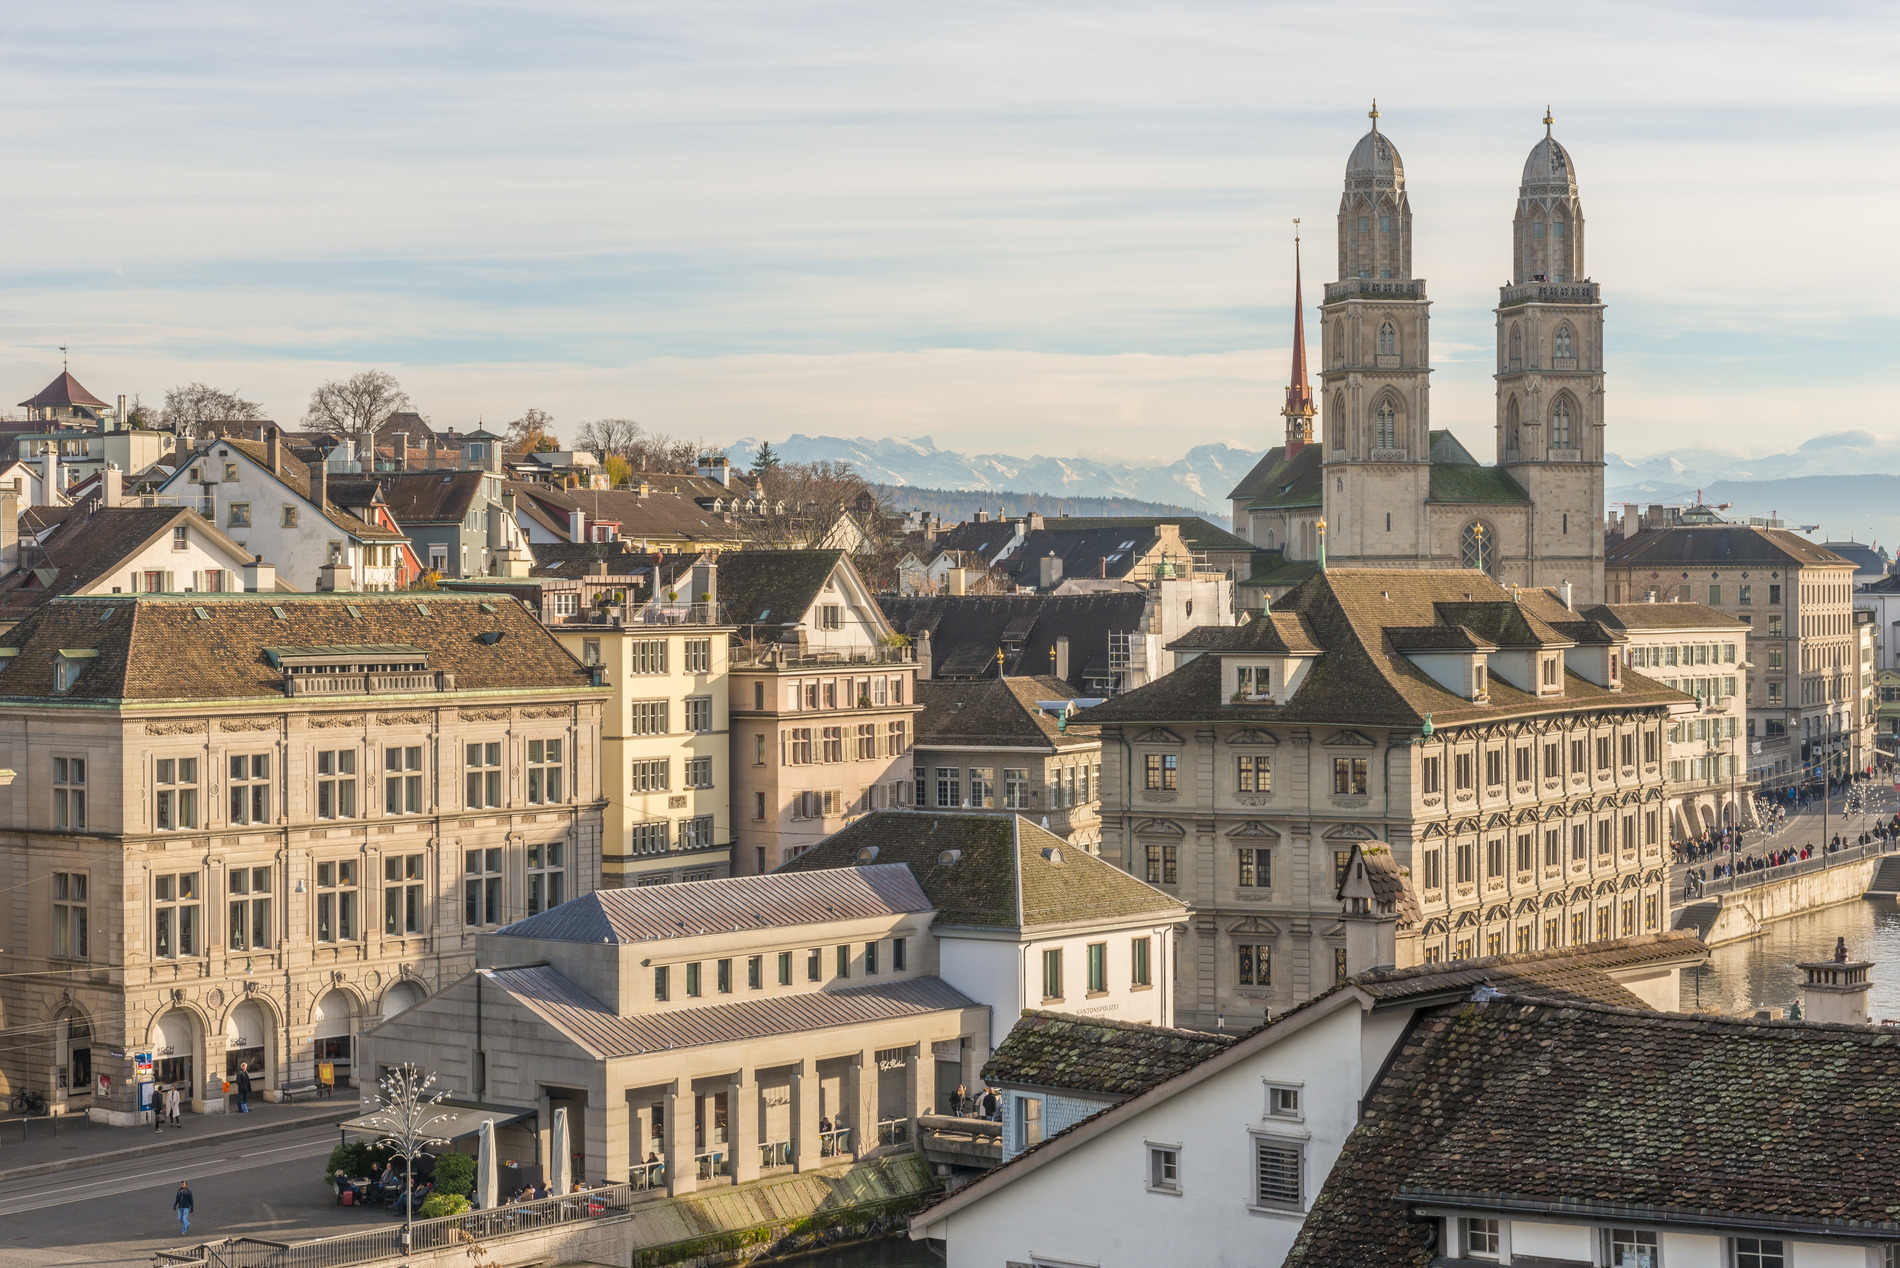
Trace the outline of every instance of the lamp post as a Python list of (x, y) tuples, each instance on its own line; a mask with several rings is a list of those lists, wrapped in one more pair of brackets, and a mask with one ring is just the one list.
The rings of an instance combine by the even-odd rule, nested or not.
[(414, 1213), (413, 1160), (427, 1145), (447, 1143), (445, 1139), (428, 1135), (428, 1129), (449, 1116), (437, 1108), (448, 1090), (431, 1091), (435, 1081), (434, 1074), (422, 1075), (419, 1066), (404, 1064), (391, 1070), (380, 1082), (379, 1108), (363, 1118), (364, 1123), (381, 1133), (377, 1142), (394, 1148), (405, 1160), (404, 1220), (401, 1241), (403, 1254), (410, 1253)]

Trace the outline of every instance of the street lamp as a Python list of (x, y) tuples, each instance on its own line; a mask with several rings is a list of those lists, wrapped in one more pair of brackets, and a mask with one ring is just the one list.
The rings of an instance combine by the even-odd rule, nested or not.
[(427, 1134), (428, 1130), (451, 1115), (437, 1109), (448, 1090), (431, 1091), (435, 1081), (433, 1073), (423, 1076), (419, 1067), (406, 1063), (393, 1069), (380, 1080), (379, 1107), (361, 1120), (363, 1124), (381, 1133), (377, 1142), (390, 1146), (405, 1159), (404, 1220), (401, 1241), (403, 1253), (409, 1254), (414, 1213), (413, 1161), (427, 1146), (445, 1144), (447, 1140)]

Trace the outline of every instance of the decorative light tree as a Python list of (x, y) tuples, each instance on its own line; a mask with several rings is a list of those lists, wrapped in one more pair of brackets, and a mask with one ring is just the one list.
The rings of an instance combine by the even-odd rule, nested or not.
[(428, 1146), (447, 1144), (447, 1139), (429, 1135), (429, 1129), (452, 1115), (436, 1109), (448, 1093), (446, 1089), (434, 1092), (435, 1074), (425, 1074), (413, 1063), (393, 1067), (380, 1081), (378, 1108), (360, 1121), (380, 1133), (378, 1143), (392, 1147), (405, 1161), (404, 1219), (401, 1242), (404, 1255), (410, 1252), (414, 1205), (413, 1162)]

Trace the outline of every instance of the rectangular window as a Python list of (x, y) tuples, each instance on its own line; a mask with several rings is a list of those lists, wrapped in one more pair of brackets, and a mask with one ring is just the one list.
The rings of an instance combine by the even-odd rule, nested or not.
[(1454, 758), (1454, 777), (1456, 791), (1467, 792), (1474, 788), (1474, 776), (1472, 755), (1468, 753), (1457, 753)]
[(691, 962), (685, 965), (685, 985), (686, 995), (690, 998), (700, 997), (702, 993), (701, 972), (701, 966), (699, 962)]
[(1599, 772), (1607, 772), (1611, 766), (1611, 742), (1609, 737), (1599, 736), (1596, 740), (1596, 767)]
[(234, 755), (228, 757), (228, 778), (227, 783), (231, 825), (270, 823), (270, 778), (271, 758), (269, 754)]
[(669, 966), (656, 966), (654, 970), (653, 985), (653, 995), (656, 1002), (665, 1002), (669, 999), (670, 975)]
[[(198, 762), (196, 758), (158, 759), (154, 764), (154, 829), (161, 831), (195, 828), (198, 791)], [(83, 762), (73, 758), (73, 763), (83, 775)], [(62, 759), (55, 759), (57, 783), (58, 767)], [(84, 793), (78, 794), (82, 808)], [(55, 788), (56, 804), (60, 790)]]
[(1004, 808), (1010, 810), (1027, 810), (1031, 808), (1031, 786), (1027, 769), (1019, 768), (1003, 768), (1003, 781)]
[(527, 800), (532, 804), (556, 803), (562, 801), (565, 786), (564, 739), (543, 739), (527, 741)]
[(1484, 752), (1484, 761), (1486, 780), (1486, 786), (1492, 788), (1500, 786), (1504, 783), (1504, 752), (1500, 749), (1489, 749)]
[[(1780, 1240), (1745, 1238), (1736, 1238), (1733, 1242), (1733, 1268), (1786, 1268), (1787, 1256), (1784, 1242)], [(1892, 1263), (1891, 1250), (1888, 1262)]]
[(1471, 884), (1475, 881), (1474, 870), (1475, 845), (1471, 842), (1460, 842), (1456, 848), (1456, 883), (1461, 884)]
[(1496, 878), (1505, 875), (1505, 844), (1503, 838), (1493, 838), (1487, 844), (1487, 877)]
[(59, 958), (86, 959), (88, 955), (89, 909), (87, 902), (88, 873), (80, 872), (54, 872), (52, 891), (54, 907), (54, 955)]
[(1608, 1244), (1607, 1268), (1660, 1268), (1658, 1254), (1658, 1236), (1654, 1231), (1619, 1228), (1610, 1228), (1605, 1236)]
[(846, 978), (850, 977), (851, 955), (851, 948), (847, 945), (838, 945), (835, 949), (835, 977)]
[(390, 747), (384, 750), (385, 766), (385, 813), (393, 815), (422, 813), (423, 807), (422, 748), (418, 746)]
[(1178, 756), (1173, 754), (1147, 754), (1145, 758), (1146, 790), (1170, 791), (1178, 788)]
[(359, 936), (357, 916), (357, 861), (348, 859), (317, 863), (317, 942), (338, 942), (355, 941)]
[(907, 726), (903, 720), (889, 722), (886, 728), (887, 756), (896, 757), (901, 756), (908, 751), (907, 734)]
[(1365, 795), (1368, 787), (1368, 758), (1335, 758), (1334, 763), (1334, 782), (1333, 790), (1336, 795)]
[(1271, 986), (1271, 947), (1265, 944), (1236, 944), (1237, 984), (1252, 986)]
[(995, 807), (995, 768), (985, 767), (969, 768), (969, 803), (972, 809), (990, 809)]
[(1027, 1149), (1041, 1143), (1043, 1136), (1042, 1113), (1042, 1098), (1017, 1095), (1016, 1100), (1017, 1110), (1018, 1148)]
[(1531, 781), (1533, 777), (1532, 766), (1532, 749), (1527, 746), (1520, 746), (1514, 750), (1514, 760), (1515, 766), (1514, 777), (1516, 782), (1522, 783)]
[(199, 912), (198, 874), (194, 872), (156, 874), (153, 878), (155, 916), (154, 935), (154, 954), (157, 958), (172, 959), (198, 956)]
[(1298, 1209), (1301, 1205), (1303, 1190), (1303, 1146), (1295, 1142), (1255, 1137), (1256, 1171), (1256, 1206)]
[(864, 723), (857, 726), (857, 759), (861, 761), (875, 760), (879, 755), (877, 727), (875, 723)]
[(1236, 757), (1236, 791), (1243, 793), (1268, 793), (1272, 792), (1271, 777), (1271, 758), (1267, 755), (1241, 755)]
[(907, 970), (907, 939), (903, 937), (896, 937), (891, 940), (892, 949), (891, 962), (893, 972), (903, 972)]
[(1144, 987), (1152, 985), (1151, 950), (1152, 938), (1147, 936), (1131, 939), (1131, 986)]
[(936, 768), (936, 806), (943, 808), (955, 808), (961, 804), (961, 785), (962, 773), (961, 768), (940, 768)]
[(863, 963), (863, 971), (866, 976), (877, 975), (879, 959), (878, 955), (879, 945), (877, 941), (872, 941), (864, 943)]
[(492, 808), (502, 806), (502, 744), (498, 742), (470, 743), (465, 745), (465, 802), (468, 809)]
[(251, 524), (250, 507), (248, 503), (233, 503), (229, 505), (227, 527), (236, 528), (248, 528)]
[(1086, 989), (1089, 994), (1101, 994), (1107, 991), (1107, 972), (1106, 961), (1107, 947), (1105, 943), (1091, 943), (1086, 945)]
[(714, 844), (714, 816), (706, 815), (682, 819), (679, 824), (679, 845), (682, 850), (687, 850), (707, 848)]
[(723, 958), (716, 961), (716, 989), (720, 994), (731, 993), (733, 989), (732, 976), (732, 960), (728, 958)]
[(1561, 829), (1546, 829), (1544, 835), (1544, 853), (1543, 862), (1546, 867), (1557, 867), (1561, 865)]
[(808, 981), (817, 982), (822, 981), (821, 952), (820, 948), (812, 948), (808, 950), (807, 971)]
[(630, 766), (629, 791), (639, 793), (666, 791), (670, 789), (670, 759), (661, 758), (634, 760)]
[(1572, 824), (1571, 835), (1571, 858), (1573, 863), (1581, 863), (1587, 861), (1588, 848), (1587, 841), (1587, 824)]
[(763, 956), (752, 956), (747, 959), (747, 986), (749, 990), (761, 990), (763, 985)]
[(668, 700), (633, 702), (630, 708), (629, 726), (632, 735), (667, 735), (669, 727)]
[(526, 874), (528, 892), (527, 913), (531, 915), (560, 905), (565, 900), (564, 871), (564, 842), (554, 841), (544, 844), (532, 844), (527, 847)]
[(1722, 602), (1722, 587), (1718, 584), (1711, 584), (1708, 588), (1708, 602), (1710, 606), (1719, 606)]
[(1180, 1193), (1179, 1156), (1177, 1149), (1170, 1147), (1148, 1146), (1148, 1184), (1151, 1189), (1169, 1193)]
[(685, 698), (685, 727), (688, 732), (704, 734), (714, 730), (712, 697), (708, 695)]
[(1442, 888), (1441, 862), (1441, 852), (1434, 848), (1424, 851), (1424, 888), (1429, 891), (1435, 891)]
[(1427, 795), (1442, 793), (1441, 759), (1435, 755), (1422, 758), (1421, 767), (1421, 791)]
[(711, 639), (684, 639), (683, 648), (684, 671), (689, 674), (702, 675), (710, 672), (711, 660)]
[(384, 857), (384, 933), (390, 936), (403, 936), (422, 933), (425, 896), (424, 871), (424, 854), (411, 854)]
[(270, 915), (272, 888), (272, 867), (247, 868), (233, 867), (227, 873), (227, 896), (228, 900), (227, 943), (231, 951), (267, 950), (271, 945), (271, 928)]
[(1237, 850), (1238, 870), (1237, 885), (1242, 888), (1270, 888), (1272, 883), (1272, 851), (1265, 847), (1242, 847)]
[(709, 789), (713, 787), (713, 758), (708, 756), (688, 759), (685, 763), (685, 787), (689, 789)]
[(1149, 843), (1146, 847), (1147, 880), (1151, 884), (1163, 884), (1172, 885), (1178, 883), (1178, 847), (1170, 844)]
[(1571, 740), (1571, 774), (1576, 775), (1587, 774), (1588, 766), (1587, 740), (1580, 738)]
[(464, 872), (465, 924), (471, 928), (501, 924), (502, 849), (498, 848), (466, 850)]
[(1042, 951), (1042, 992), (1044, 1002), (1062, 1000), (1064, 991), (1062, 953), (1060, 947)]
[(325, 750), (317, 752), (317, 818), (322, 819), (352, 818), (356, 816), (356, 752), (352, 750)]
[(790, 986), (792, 982), (792, 953), (788, 951), (777, 953), (776, 962), (776, 976), (777, 984), (781, 986)]
[(1613, 835), (1614, 827), (1613, 821), (1606, 819), (1599, 821), (1597, 825), (1597, 852), (1599, 856), (1607, 856), (1613, 853), (1614, 847)]
[(663, 639), (631, 641), (628, 645), (628, 673), (638, 675), (666, 674), (667, 670), (667, 641)]
[(1467, 1218), (1462, 1221), (1465, 1235), (1465, 1249), (1468, 1256), (1486, 1258), (1498, 1258), (1500, 1251), (1500, 1238), (1499, 1221), (1495, 1219)]
[(1515, 864), (1517, 872), (1531, 872), (1535, 865), (1534, 836), (1529, 833), (1521, 833), (1516, 836)]

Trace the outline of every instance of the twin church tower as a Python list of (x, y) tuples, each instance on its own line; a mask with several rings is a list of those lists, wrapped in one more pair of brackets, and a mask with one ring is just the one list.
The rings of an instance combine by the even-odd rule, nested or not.
[(1429, 305), (1426, 282), (1413, 274), (1412, 218), (1401, 157), (1380, 126), (1375, 104), (1371, 129), (1351, 151), (1338, 216), (1338, 280), (1324, 286), (1318, 390), (1308, 383), (1304, 322), (1297, 272), (1293, 361), (1285, 408), (1285, 444), (1270, 450), (1232, 493), (1234, 530), (1257, 546), (1281, 552), (1281, 565), (1253, 579), (1254, 593), (1282, 594), (1323, 560), (1327, 567), (1480, 568), (1505, 585), (1572, 586), (1577, 605), (1603, 601), (1603, 304), (1584, 268), (1584, 218), (1570, 155), (1547, 129), (1525, 162), (1513, 221), (1510, 282), (1502, 287), (1496, 313), (1496, 465), (1482, 465), (1446, 430), (1434, 430), (1429, 405)]

